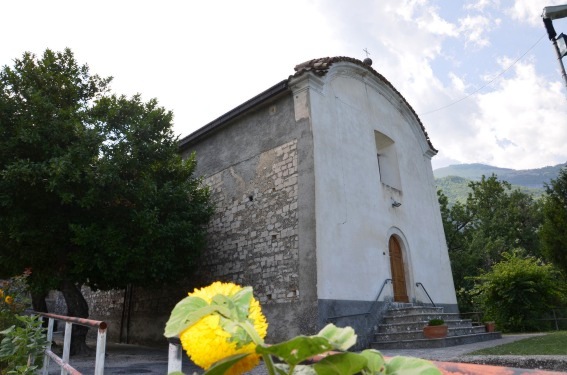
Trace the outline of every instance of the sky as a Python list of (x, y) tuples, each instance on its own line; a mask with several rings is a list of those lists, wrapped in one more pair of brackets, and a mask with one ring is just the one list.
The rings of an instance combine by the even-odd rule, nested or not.
[[(21, 0), (2, 3), (0, 66), (10, 65), (26, 51), (41, 55), (46, 48), (59, 51), (70, 47), (79, 63), (88, 64), (92, 74), (114, 77), (112, 91), (129, 96), (140, 93), (145, 101), (156, 97), (161, 105), (174, 113), (174, 132), (182, 138), (294, 73), (294, 66), (307, 60), (329, 56), (348, 56), (363, 60), (367, 49), (376, 70), (387, 78), (414, 108), (439, 152), (432, 160), (433, 168), (462, 163), (484, 163), (499, 167), (518, 169), (536, 168), (567, 162), (567, 92), (553, 47), (546, 34), (541, 17), (544, 6), (567, 4), (567, 0), (241, 0), (181, 1), (109, 0)], [(567, 17), (553, 21), (557, 33), (567, 33)]]

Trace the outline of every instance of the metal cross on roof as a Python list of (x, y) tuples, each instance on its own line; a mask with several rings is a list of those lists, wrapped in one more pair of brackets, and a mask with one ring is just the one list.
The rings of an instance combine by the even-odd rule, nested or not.
[(366, 47), (365, 49), (362, 50), (366, 53), (366, 57), (369, 57), (370, 53), (368, 51)]

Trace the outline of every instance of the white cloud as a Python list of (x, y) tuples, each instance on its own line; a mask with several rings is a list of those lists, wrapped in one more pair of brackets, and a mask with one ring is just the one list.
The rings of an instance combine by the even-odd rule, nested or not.
[(469, 10), (483, 11), (484, 10), (489, 7), (498, 7), (498, 6), (500, 2), (499, 0), (475, 0), (477, 1), (472, 1), (464, 6), (464, 9)]
[(506, 12), (512, 19), (535, 26), (540, 26), (542, 23), (541, 15), (544, 7), (549, 6), (565, 4), (565, 0), (515, 0), (512, 6), (507, 9)]
[(465, 81), (452, 72), (450, 74), (449, 72), (449, 77), (454, 88), (459, 92), (464, 93), (466, 90), (466, 86)]
[(485, 47), (490, 45), (490, 41), (487, 34), (493, 29), (493, 25), (497, 26), (501, 23), (500, 19), (491, 19), (488, 17), (480, 15), (472, 16), (469, 15), (459, 20), (459, 31), (465, 38), (467, 46), (470, 42), (474, 47), (480, 48)]
[(455, 25), (447, 21), (442, 18), (436, 13), (434, 8), (430, 8), (425, 14), (422, 14), (416, 19), (419, 29), (437, 35), (441, 35), (452, 36), (454, 37), (458, 35), (457, 29)]
[[(451, 155), (464, 162), (483, 162), (498, 166), (518, 168), (533, 168), (565, 162), (565, 152), (562, 140), (567, 139), (567, 128), (565, 124), (567, 109), (564, 105), (564, 99), (559, 82), (550, 82), (537, 75), (533, 62), (524, 62), (515, 64), (512, 77), (498, 82), (495, 90), (482, 94), (477, 94), (474, 99), (478, 105), (479, 110), (467, 125), (476, 132), (471, 139), (463, 143), (463, 148), (451, 150)], [(510, 61), (503, 61), (503, 64), (508, 65)]]

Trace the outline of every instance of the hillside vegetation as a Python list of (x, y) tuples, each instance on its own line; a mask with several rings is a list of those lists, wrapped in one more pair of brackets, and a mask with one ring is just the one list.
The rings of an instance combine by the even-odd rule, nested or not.
[(464, 202), (471, 191), (469, 184), (472, 181), (479, 181), (483, 175), (487, 177), (495, 174), (499, 180), (508, 182), (512, 185), (512, 189), (519, 189), (523, 192), (534, 196), (534, 198), (539, 198), (544, 192), (544, 184), (549, 182), (552, 179), (556, 179), (560, 170), (566, 164), (559, 164), (555, 166), (549, 166), (537, 169), (516, 170), (512, 169), (494, 167), (489, 165), (475, 163), (473, 164), (466, 164), (454, 165), (434, 170), (434, 174), (437, 188), (442, 190), (451, 203), (458, 201)]

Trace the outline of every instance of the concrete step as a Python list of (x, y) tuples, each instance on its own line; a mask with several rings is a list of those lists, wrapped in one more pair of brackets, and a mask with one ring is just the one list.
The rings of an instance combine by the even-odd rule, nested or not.
[(390, 305), (390, 309), (397, 309), (410, 308), (414, 306), (414, 304), (413, 303), (395, 302), (391, 302)]
[[(418, 322), (403, 323), (387, 324), (379, 324), (377, 333), (392, 333), (412, 331), (418, 330), (422, 330), (425, 325), (427, 325), (427, 321), (422, 321)], [(470, 319), (460, 319), (458, 320), (448, 320), (444, 323), (451, 328), (467, 328), (472, 327), (472, 323)]]
[[(378, 333), (374, 335), (374, 340), (377, 342), (400, 341), (415, 340), (425, 339), (425, 336), (423, 335), (423, 331), (421, 329), (409, 331), (390, 333)], [(484, 327), (461, 327), (449, 328), (448, 331), (447, 337), (470, 335), (481, 334), (486, 332)]]
[(439, 348), (473, 343), (492, 340), (501, 338), (501, 332), (492, 332), (490, 333), (480, 333), (468, 335), (452, 336), (440, 339), (416, 339), (404, 340), (388, 341), (372, 342), (370, 345), (371, 348), (379, 350), (390, 349), (407, 349), (430, 348)]
[(388, 316), (392, 317), (397, 316), (403, 316), (419, 314), (430, 314), (443, 313), (443, 307), (421, 306), (407, 306), (409, 307), (397, 308), (390, 308), (388, 311)]
[(414, 323), (427, 322), (432, 319), (442, 319), (446, 321), (451, 320), (460, 320), (459, 315), (454, 313), (418, 313), (410, 315), (393, 316), (388, 314), (383, 318), (383, 323), (388, 324)]

